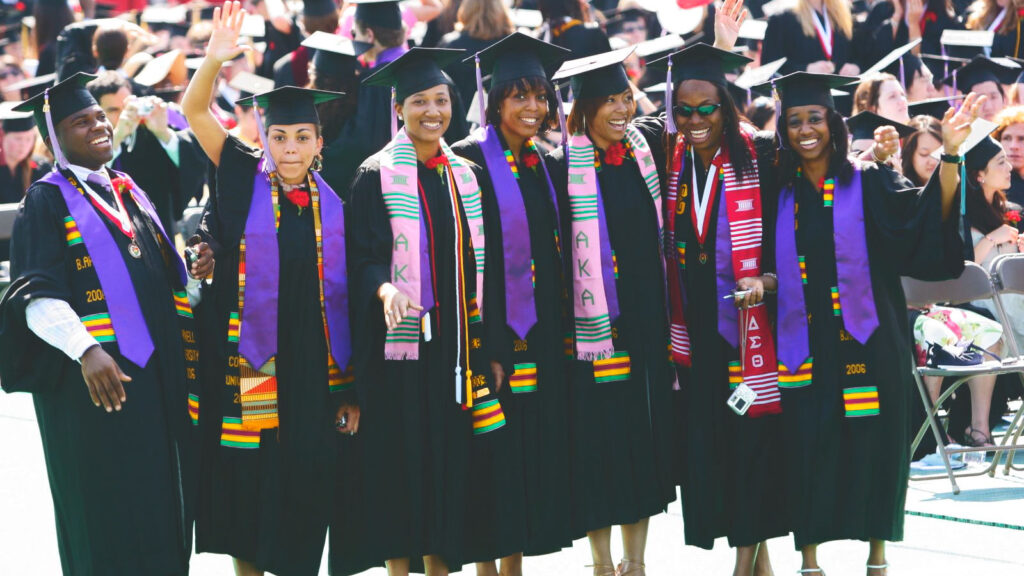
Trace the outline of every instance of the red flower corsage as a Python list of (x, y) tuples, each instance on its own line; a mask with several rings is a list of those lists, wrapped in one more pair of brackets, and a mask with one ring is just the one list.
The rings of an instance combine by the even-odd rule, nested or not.
[(1011, 210), (1006, 212), (1005, 217), (1006, 222), (1012, 224), (1016, 224), (1020, 223), (1022, 219), (1020, 211), (1016, 210)]
[(613, 143), (606, 151), (604, 160), (605, 164), (616, 166), (622, 165), (624, 159), (626, 155), (626, 148), (621, 141)]
[(125, 193), (123, 192), (131, 191), (133, 187), (130, 179), (122, 177), (118, 177), (111, 179), (111, 186), (119, 195)]
[(437, 156), (428, 160), (425, 164), (428, 169), (435, 169), (439, 176), (443, 176), (443, 171), (444, 167), (448, 164), (447, 158), (443, 153)]
[(298, 208), (298, 212), (301, 216), (302, 210), (310, 205), (310, 196), (308, 192), (301, 189), (297, 188), (285, 193), (285, 197)]
[(524, 166), (532, 169), (536, 167), (540, 162), (540, 158), (538, 153), (534, 151), (528, 151), (523, 154), (521, 159)]

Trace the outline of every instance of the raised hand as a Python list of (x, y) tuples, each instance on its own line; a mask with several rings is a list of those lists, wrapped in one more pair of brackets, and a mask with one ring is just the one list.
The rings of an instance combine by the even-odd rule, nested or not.
[(715, 47), (725, 50), (732, 50), (737, 41), (740, 28), (749, 14), (743, 5), (743, 0), (726, 0), (721, 8), (715, 12)]
[(246, 12), (238, 1), (224, 2), (223, 7), (215, 7), (212, 22), (212, 32), (207, 46), (206, 57), (219, 63), (223, 63), (232, 60), (241, 53), (251, 48), (247, 46), (238, 46), (238, 40)]
[(899, 151), (899, 134), (893, 126), (879, 126), (874, 133), (874, 144), (872, 157), (876, 162), (883, 163)]
[(985, 102), (986, 98), (971, 91), (963, 101), (959, 109), (949, 108), (942, 119), (942, 135), (945, 154), (954, 155), (960, 155), (959, 148), (967, 138), (971, 131), (971, 124), (977, 119), (981, 105)]

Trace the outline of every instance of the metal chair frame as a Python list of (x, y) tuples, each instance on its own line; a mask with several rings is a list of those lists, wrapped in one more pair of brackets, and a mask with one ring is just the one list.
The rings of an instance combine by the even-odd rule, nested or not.
[[(939, 421), (937, 408), (971, 378), (982, 375), (1015, 373), (1024, 384), (1024, 360), (1021, 356), (1008, 319), (999, 296), (1004, 290), (1002, 280), (997, 284), (998, 275), (987, 271), (975, 262), (965, 262), (965, 270), (958, 279), (939, 282), (926, 282), (908, 278), (902, 279), (908, 305), (922, 307), (937, 304), (961, 304), (976, 300), (993, 299), (997, 310), (997, 320), (1003, 328), (1003, 338), (1010, 350), (999, 367), (980, 366), (976, 369), (950, 370), (915, 366), (913, 374), (926, 414), (926, 420), (921, 426), (912, 443), (911, 452), (915, 452), (930, 426), (945, 468), (945, 474), (913, 475), (910, 480), (918, 481), (948, 478), (954, 495), (961, 493), (956, 478), (985, 475), (994, 476), (1005, 452), (1009, 454), (1004, 474), (1008, 474), (1016, 449), (1024, 450), (1024, 445), (1017, 444), (1021, 431), (1021, 419), (1024, 410), (1019, 410), (999, 444), (993, 447), (948, 448), (945, 444), (944, 431)], [(983, 469), (954, 472), (950, 463), (950, 456), (971, 452), (996, 452), (992, 462)], [(992, 265), (992, 270), (1016, 272), (1020, 266), (1020, 283), (1014, 281), (1006, 292), (1024, 293), (1024, 254), (999, 257)], [(942, 393), (933, 405), (924, 382), (925, 376), (936, 376), (955, 379), (946, 391)], [(1017, 261), (1005, 266), (997, 266), (1003, 258), (1014, 257)]]

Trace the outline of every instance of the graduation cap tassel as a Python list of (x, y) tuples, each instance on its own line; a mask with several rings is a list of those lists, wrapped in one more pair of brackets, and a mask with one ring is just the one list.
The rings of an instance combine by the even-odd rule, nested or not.
[(669, 134), (676, 134), (677, 128), (674, 119), (674, 112), (672, 104), (672, 97), (673, 93), (672, 86), (672, 57), (670, 56), (668, 60), (665, 88), (664, 99), (666, 110), (666, 132)]
[[(485, 127), (487, 126), (486, 113), (486, 109), (482, 79), (482, 75), (479, 54), (478, 52), (474, 57), (475, 65), (475, 74), (479, 112), (480, 126)], [(492, 78), (492, 83), (494, 82)]]
[(905, 69), (904, 58), (900, 57), (899, 61), (899, 65), (900, 81), (905, 90), (907, 87), (907, 82), (906, 78)]
[(271, 155), (270, 155), (266, 130), (259, 108), (259, 104), (254, 102), (253, 108), (253, 112), (255, 119), (260, 140), (264, 150), (264, 164), (263, 171), (268, 174), (276, 171), (276, 166)]
[(391, 87), (391, 110), (390, 127), (392, 140), (397, 133), (398, 129), (397, 124), (397, 114), (395, 110), (396, 104), (396, 91), (394, 87)]
[(776, 136), (778, 143), (778, 149), (780, 150), (785, 148), (781, 134), (782, 114), (782, 106), (781, 99), (776, 88), (774, 80), (771, 83), (775, 106)]
[(554, 90), (557, 102), (557, 113), (561, 136), (561, 140), (560, 144), (562, 148), (565, 148), (567, 141), (567, 125), (565, 115), (564, 104), (559, 87), (556, 85)]
[(45, 118), (47, 133), (48, 133), (55, 160), (58, 166), (63, 168), (68, 166), (66, 158), (65, 158), (59, 145), (57, 136), (53, 125), (49, 102), (49, 87), (44, 92), (44, 105), (43, 109)]

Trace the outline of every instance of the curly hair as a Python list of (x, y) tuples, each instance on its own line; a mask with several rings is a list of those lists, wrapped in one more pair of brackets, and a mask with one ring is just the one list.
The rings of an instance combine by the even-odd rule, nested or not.
[(516, 93), (536, 92), (543, 92), (546, 97), (547, 105), (547, 113), (541, 123), (538, 135), (546, 133), (557, 125), (558, 120), (557, 111), (557, 102), (552, 85), (544, 78), (529, 77), (531, 78), (520, 78), (501, 83), (491, 88), (487, 95), (486, 119), (489, 124), (497, 126), (501, 125), (500, 107), (502, 102), (508, 97)]
[[(848, 157), (849, 139), (847, 128), (843, 116), (830, 107), (825, 114), (833, 148), (830, 158), (828, 172), (839, 178), (842, 183), (848, 183), (853, 174), (853, 165)], [(782, 149), (778, 151), (776, 164), (779, 168), (778, 175), (780, 188), (792, 184), (796, 176), (797, 169), (801, 166), (802, 161), (798, 154), (793, 150), (788, 138), (788, 131), (785, 126), (785, 115), (783, 115), (778, 132), (781, 140)]]
[(1002, 134), (1009, 126), (1017, 124), (1024, 124), (1024, 106), (1013, 106), (1004, 109), (998, 113), (994, 120), (1000, 125), (995, 130), (992, 135), (997, 141), (1001, 140)]

